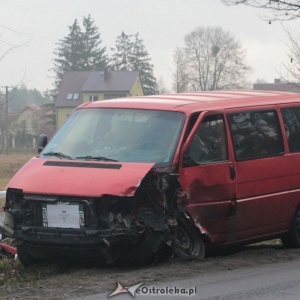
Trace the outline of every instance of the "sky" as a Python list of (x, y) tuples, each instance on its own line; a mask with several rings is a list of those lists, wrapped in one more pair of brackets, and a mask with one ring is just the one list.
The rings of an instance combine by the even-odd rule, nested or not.
[[(109, 48), (114, 47), (116, 37), (123, 31), (127, 34), (139, 33), (150, 56), (153, 64), (155, 77), (171, 90), (173, 64), (172, 64), (174, 49), (184, 46), (184, 37), (198, 27), (220, 27), (225, 31), (229, 31), (233, 37), (240, 41), (242, 48), (246, 50), (246, 62), (252, 69), (249, 79), (252, 83), (259, 79), (263, 79), (270, 83), (279, 77), (280, 67), (287, 60), (288, 46), (288, 40), (284, 30), (279, 22), (274, 22), (270, 25), (261, 18), (267, 12), (246, 6), (226, 6), (219, 0), (0, 0), (0, 92), (4, 86), (14, 86), (23, 82), (29, 88), (34, 88), (42, 92), (52, 88), (54, 74), (50, 71), (53, 66), (54, 52), (58, 41), (68, 35), (70, 26), (76, 18), (82, 25), (82, 18), (90, 14), (100, 32), (103, 46)], [(288, 21), (285, 26), (292, 30), (296, 30), (300, 21)], [(8, 48), (20, 45), (7, 53), (1, 60)]]

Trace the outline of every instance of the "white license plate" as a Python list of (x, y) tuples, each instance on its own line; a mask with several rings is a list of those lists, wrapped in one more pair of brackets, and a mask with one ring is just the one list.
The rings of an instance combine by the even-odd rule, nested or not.
[(43, 214), (43, 227), (62, 228), (84, 228), (84, 219), (83, 204), (73, 203), (66, 202), (68, 203), (48, 204), (43, 204), (42, 210)]

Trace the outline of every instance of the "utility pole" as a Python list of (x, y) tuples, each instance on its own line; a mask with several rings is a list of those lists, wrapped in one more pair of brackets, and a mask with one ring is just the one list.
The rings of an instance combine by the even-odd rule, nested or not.
[(9, 144), (8, 137), (9, 136), (8, 133), (9, 129), (8, 122), (8, 86), (5, 86), (6, 93), (5, 98), (5, 145), (6, 155), (8, 155), (9, 154), (8, 149), (9, 149), (8, 144)]

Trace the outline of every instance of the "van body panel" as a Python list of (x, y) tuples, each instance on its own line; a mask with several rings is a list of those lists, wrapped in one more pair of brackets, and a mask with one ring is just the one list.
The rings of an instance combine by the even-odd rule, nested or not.
[(290, 153), (287, 157), (287, 166), (289, 170), (290, 180), (290, 191), (291, 189), (289, 200), (289, 204), (286, 209), (288, 210), (287, 219), (287, 221), (293, 218), (295, 212), (294, 208), (298, 206), (300, 202), (300, 153)]
[[(188, 196), (188, 201), (185, 208), (189, 213), (198, 227), (207, 234), (212, 242), (225, 242), (228, 238), (229, 233), (234, 231), (232, 219), (232, 211), (234, 210), (236, 195), (236, 189), (235, 176), (230, 173), (233, 165), (231, 161), (232, 157), (227, 143), (227, 157), (225, 161), (202, 164), (186, 167), (183, 164), (184, 156), (190, 146), (198, 128), (207, 117), (221, 115), (224, 119), (224, 135), (228, 134), (228, 129), (225, 120), (224, 111), (214, 110), (213, 112), (205, 111), (201, 112), (183, 147), (181, 155), (181, 162), (179, 172), (179, 180), (184, 190)], [(227, 140), (226, 136), (223, 136), (223, 139)]]
[(227, 238), (228, 233), (233, 230), (230, 218), (233, 202), (236, 197), (235, 181), (230, 178), (230, 162), (216, 164), (196, 166), (194, 167), (184, 168), (180, 170), (179, 178), (183, 188), (188, 193), (189, 201), (185, 208), (192, 216), (196, 224), (201, 228), (205, 228), (205, 231), (213, 242), (224, 242)]
[(282, 156), (278, 157), (271, 157), (267, 158), (248, 161), (238, 162), (235, 163), (237, 175), (237, 198), (240, 199), (258, 196), (271, 194), (283, 191), (286, 191), (290, 189), (288, 160), (286, 156)]
[(12, 187), (16, 186), (25, 193), (32, 194), (61, 195), (92, 197), (99, 197), (105, 194), (121, 196), (133, 196), (140, 183), (143, 178), (155, 164), (147, 163), (124, 163), (120, 164), (116, 163), (72, 161), (67, 162), (62, 160), (58, 161), (37, 158), (33, 158), (24, 165), (10, 181), (7, 186)]

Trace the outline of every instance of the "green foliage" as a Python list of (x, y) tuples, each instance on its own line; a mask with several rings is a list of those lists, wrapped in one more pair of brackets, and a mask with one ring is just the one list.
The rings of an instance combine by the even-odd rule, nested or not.
[[(66, 71), (91, 71), (102, 70), (109, 65), (109, 60), (106, 51), (106, 47), (102, 47), (102, 42), (98, 29), (90, 15), (83, 18), (83, 29), (82, 31), (76, 18), (72, 26), (69, 26), (69, 35), (60, 39), (54, 52), (55, 57), (54, 62), (54, 67), (52, 70), (55, 74), (54, 88), (50, 93), (55, 98), (59, 90), (60, 84), (63, 76)], [(111, 62), (113, 69), (118, 70), (139, 71), (145, 95), (158, 94), (158, 88), (157, 81), (153, 74), (153, 66), (151, 60), (142, 40), (137, 33), (133, 35), (128, 35), (123, 32), (116, 39), (115, 48), (112, 48)]]
[(100, 34), (97, 27), (94, 24), (94, 22), (89, 14), (89, 16), (83, 18), (83, 24), (84, 30), (81, 29), (76, 18), (72, 26), (69, 26), (69, 35), (61, 39), (60, 39), (54, 52), (55, 57), (54, 62), (54, 68), (52, 69), (55, 74), (54, 88), (51, 93), (54, 97), (57, 95), (63, 75), (67, 71), (85, 71), (100, 70), (107, 66), (108, 59), (106, 53), (106, 47), (101, 47), (101, 43)]
[[(8, 98), (9, 108), (9, 112), (13, 112), (16, 113), (22, 111), (26, 106), (31, 105), (43, 105), (51, 102), (50, 98), (48, 97), (43, 96), (38, 90), (34, 89), (27, 89), (24, 85), (20, 87), (21, 88), (15, 87), (9, 91)], [(0, 102), (4, 104), (5, 99), (4, 95), (2, 95)]]
[(100, 37), (100, 32), (99, 34), (98, 29), (95, 25), (90, 15), (83, 19), (83, 25), (85, 30), (83, 34), (84, 49), (82, 54), (84, 62), (83, 70), (102, 70), (107, 66), (108, 62), (108, 57), (106, 53), (106, 47), (101, 47), (102, 41)]
[(54, 60), (54, 66), (53, 70), (56, 74), (54, 83), (55, 87), (53, 91), (53, 96), (55, 96), (58, 91), (61, 81), (65, 71), (78, 71), (82, 69), (84, 64), (81, 54), (84, 48), (83, 39), (83, 35), (78, 24), (77, 18), (71, 27), (70, 25), (69, 28), (70, 32), (69, 35), (58, 41), (57, 47), (54, 53), (57, 56)]
[(12, 287), (21, 285), (25, 284), (29, 282), (38, 282), (36, 281), (49, 277), (47, 276), (56, 275), (60, 270), (60, 266), (53, 264), (42, 263), (35, 266), (33, 266), (29, 269), (22, 266), (18, 260), (14, 260), (10, 258), (4, 258), (0, 260), (0, 286)]
[(112, 60), (112, 67), (117, 70), (124, 70), (131, 71), (135, 70), (140, 72), (140, 75), (145, 95), (158, 94), (158, 88), (157, 81), (153, 74), (153, 66), (150, 62), (151, 60), (147, 51), (144, 45), (143, 40), (139, 38), (139, 32), (134, 35), (128, 35), (122, 32), (122, 34), (116, 38), (116, 45), (113, 49)]

